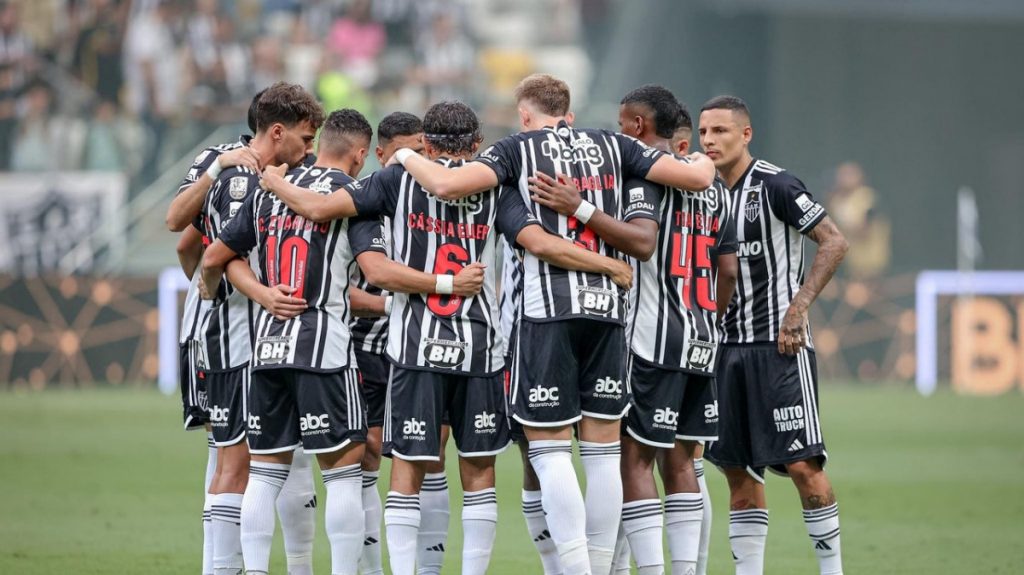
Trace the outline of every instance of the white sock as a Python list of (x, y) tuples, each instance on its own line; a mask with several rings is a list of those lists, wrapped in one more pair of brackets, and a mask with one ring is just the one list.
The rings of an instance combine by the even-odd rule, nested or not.
[(624, 528), (621, 522), (617, 539), (615, 553), (613, 562), (612, 575), (630, 575), (631, 552)]
[(620, 468), (620, 442), (598, 443), (580, 441), (579, 446), (582, 465), (587, 479), (585, 502), (586, 516), (586, 532), (591, 568), (594, 574), (610, 574), (621, 516), (623, 497), (622, 482)]
[(704, 504), (697, 564), (696, 575), (706, 575), (707, 571), (709, 547), (710, 543), (713, 513), (711, 499), (707, 488), (707, 484), (704, 474), (704, 463), (702, 458), (696, 458), (693, 463)]
[(417, 545), (417, 575), (440, 575), (443, 562), (450, 515), (449, 492), (445, 473), (427, 473), (424, 477), (420, 494), (420, 509), (421, 517)]
[(364, 539), (360, 562), (360, 569), (363, 575), (383, 575), (383, 569), (381, 551), (381, 526), (383, 510), (377, 486), (379, 471), (363, 471), (362, 490), (362, 504), (364, 512)]
[(389, 490), (384, 508), (384, 518), (388, 546), (390, 567), (393, 575), (414, 575), (416, 560), (417, 538), (421, 519), (419, 495), (405, 495)]
[(695, 575), (697, 566), (700, 544), (701, 528), (703, 517), (703, 496), (699, 493), (674, 493), (666, 496), (665, 505), (665, 524), (673, 575)]
[(241, 517), (241, 542), (246, 570), (252, 572), (269, 572), (269, 561), (275, 526), (275, 502), (289, 473), (290, 465), (251, 461), (248, 482), (242, 502)]
[[(591, 574), (587, 549), (586, 510), (581, 492), (577, 483), (571, 457), (571, 440), (539, 440), (529, 442), (529, 458), (541, 484), (543, 510), (547, 513), (547, 523), (552, 537), (558, 550), (561, 563), (566, 575)], [(620, 475), (617, 468), (614, 475)]]
[(486, 575), (495, 540), (498, 511), (495, 487), (477, 491), (464, 493), (462, 517), (464, 540), (462, 568), (462, 575)]
[(313, 545), (315, 534), (317, 500), (315, 496), (312, 462), (313, 456), (303, 452), (301, 448), (297, 448), (294, 453), (290, 472), (276, 500), (276, 509), (280, 519), (286, 557), (288, 575), (312, 575)]
[(814, 549), (818, 560), (821, 575), (841, 575), (843, 571), (841, 557), (840, 531), (838, 505), (835, 503), (827, 507), (813, 510), (803, 510), (804, 521), (809, 535), (814, 545)]
[(664, 554), (662, 542), (662, 508), (660, 499), (647, 499), (624, 503), (622, 509), (622, 523), (632, 554), (640, 575), (662, 575), (664, 571)]
[(768, 509), (750, 509), (739, 511), (730, 511), (729, 538), (736, 568), (736, 575), (761, 575), (763, 572), (765, 544), (768, 528)]
[(331, 545), (332, 575), (356, 575), (363, 539), (364, 518), (362, 511), (362, 498), (361, 493), (362, 473), (360, 463), (322, 471), (322, 475), (326, 492), (325, 519), (326, 532)]
[(545, 575), (559, 575), (563, 572), (557, 549), (549, 531), (541, 500), (541, 491), (531, 491), (523, 490), (521, 496), (523, 514), (526, 522), (529, 535), (539, 553)]
[(202, 571), (203, 575), (209, 575), (213, 573), (214, 541), (210, 514), (213, 497), (209, 492), (212, 481), (216, 471), (217, 459), (217, 449), (214, 442), (212, 433), (207, 432), (208, 457), (204, 482), (203, 530), (203, 548)]
[(211, 508), (212, 530), (214, 541), (213, 574), (218, 575), (235, 575), (242, 570), (242, 556), (239, 536), (240, 516), (242, 500), (242, 494), (232, 493), (213, 494)]

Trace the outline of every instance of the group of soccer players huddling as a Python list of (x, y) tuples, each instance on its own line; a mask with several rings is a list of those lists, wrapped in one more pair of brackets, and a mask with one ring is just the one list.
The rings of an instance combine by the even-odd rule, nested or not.
[[(383, 574), (381, 520), (392, 574), (439, 574), (446, 549), (450, 505), (443, 453), (450, 438), (455, 444), (463, 493), (462, 574), (486, 574), (496, 534), (495, 458), (514, 441), (523, 457), (522, 511), (546, 574), (592, 575), (665, 573), (663, 540), (667, 540), (672, 575), (706, 573), (711, 515), (702, 458), (723, 469), (730, 488), (730, 541), (737, 574), (762, 573), (768, 521), (763, 479), (766, 468), (788, 475), (797, 487), (821, 574), (842, 574), (838, 508), (823, 467), (826, 457), (818, 416), (816, 368), (806, 311), (842, 260), (847, 242), (799, 179), (748, 152), (752, 134), (749, 108), (736, 96), (716, 96), (701, 108), (697, 130), (704, 153), (688, 153), (694, 125), (685, 107), (662, 86), (643, 86), (624, 95), (619, 110), (619, 131), (574, 128), (568, 86), (557, 78), (538, 74), (522, 79), (515, 92), (521, 131), (483, 149), (477, 114), (460, 102), (437, 102), (421, 118), (398, 111), (381, 120), (374, 149), (370, 123), (356, 110), (325, 111), (305, 89), (282, 81), (256, 95), (249, 110), (250, 137), (206, 149), (196, 158), (168, 211), (168, 226), (181, 233), (177, 254), (191, 282), (180, 334), (185, 428), (207, 429), (209, 445), (204, 512), (203, 574), (268, 573), (276, 516), (281, 522), (289, 575), (311, 574), (315, 525), (314, 456), (321, 470), (326, 494), (325, 522), (334, 575)], [(382, 506), (376, 486), (382, 455), (393, 459), (387, 497)], [(587, 490), (581, 490), (572, 461), (572, 434), (576, 434)], [(356, 181), (371, 149), (384, 168)], [(805, 278), (803, 236), (819, 245)], [(655, 465), (664, 483), (664, 500), (657, 491)]]

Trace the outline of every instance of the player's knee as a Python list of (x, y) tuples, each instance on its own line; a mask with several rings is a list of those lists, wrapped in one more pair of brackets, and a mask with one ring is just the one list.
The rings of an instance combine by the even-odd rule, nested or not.
[(787, 472), (794, 483), (801, 485), (811, 484), (824, 476), (824, 472), (817, 460), (811, 459), (790, 463), (786, 465)]

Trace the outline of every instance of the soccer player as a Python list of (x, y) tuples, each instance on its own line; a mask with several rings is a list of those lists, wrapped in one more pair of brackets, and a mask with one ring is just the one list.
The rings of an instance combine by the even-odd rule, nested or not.
[[(397, 296), (391, 314), (388, 355), (393, 364), (385, 429), (385, 444), (394, 458), (391, 487), (385, 512), (392, 571), (403, 575), (413, 573), (413, 544), (419, 521), (418, 493), (424, 470), (422, 461), (437, 460), (441, 413), (446, 404), (460, 456), (460, 473), (464, 487), (463, 520), (467, 539), (463, 553), (463, 573), (483, 573), (488, 563), (494, 535), (497, 509), (494, 494), (494, 454), (507, 445), (501, 354), (503, 346), (498, 331), (493, 271), (488, 271), (482, 294), (473, 298)], [(486, 262), (488, 270), (493, 270), (497, 242), (495, 226), (511, 241), (566, 269), (579, 269), (598, 274), (608, 274), (616, 284), (629, 285), (632, 276), (626, 263), (590, 252), (545, 231), (535, 222), (516, 191), (491, 189), (453, 201), (427, 194), (400, 166), (392, 166), (370, 177), (349, 195), (340, 192), (328, 197), (313, 197), (268, 179), (268, 185), (295, 209), (315, 220), (349, 215), (386, 213), (394, 218), (393, 243), (396, 257), (416, 268), (453, 271)], [(471, 157), (480, 142), (476, 115), (462, 103), (447, 102), (433, 106), (424, 118), (426, 152), (441, 169), (454, 169)], [(370, 253), (359, 255), (360, 265), (367, 274), (378, 265), (364, 259)], [(368, 281), (381, 285), (373, 276)]]
[[(524, 260), (524, 294), (512, 375), (513, 417), (523, 424), (530, 443), (530, 458), (542, 487), (543, 508), (547, 513), (550, 530), (567, 574), (609, 572), (620, 519), (622, 488), (619, 473), (619, 422), (629, 404), (625, 378), (624, 293), (605, 277), (569, 271), (540, 261), (528, 252)], [(450, 170), (401, 149), (395, 156), (428, 191), (453, 201), (502, 184), (515, 188), (545, 228), (598, 253), (618, 257), (619, 251), (586, 226), (592, 217), (599, 219), (620, 215), (623, 179), (634, 175), (688, 189), (705, 190), (713, 180), (713, 167), (707, 158), (697, 156), (691, 164), (682, 163), (631, 138), (603, 130), (572, 129), (568, 85), (549, 75), (533, 75), (523, 80), (515, 91), (520, 120), (525, 132), (504, 138), (462, 167)], [(538, 172), (570, 174), (586, 197), (577, 213), (568, 218), (532, 201), (526, 179)], [(571, 425), (580, 421), (581, 456), (588, 480), (586, 502), (577, 483), (564, 480), (576, 476), (571, 461)]]
[[(749, 109), (740, 98), (722, 95), (703, 104), (699, 122), (700, 145), (714, 162), (730, 190), (738, 243), (739, 275), (736, 293), (721, 322), (722, 340), (717, 375), (720, 420), (719, 439), (710, 446), (706, 457), (724, 470), (730, 487), (730, 539), (738, 575), (762, 573), (768, 514), (762, 476), (765, 467), (789, 475), (800, 494), (805, 523), (823, 574), (842, 574), (838, 510), (835, 496), (823, 467), (827, 456), (819, 422), (815, 357), (807, 317), (808, 308), (831, 278), (847, 250), (846, 240), (800, 180), (780, 167), (752, 158), (748, 147), (753, 134)], [(808, 275), (804, 276), (804, 235), (819, 245)]]

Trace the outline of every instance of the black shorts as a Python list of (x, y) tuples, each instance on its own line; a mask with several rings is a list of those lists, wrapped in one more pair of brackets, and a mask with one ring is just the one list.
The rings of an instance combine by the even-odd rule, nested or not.
[(556, 427), (574, 423), (584, 415), (601, 419), (620, 420), (629, 407), (629, 390), (626, 375), (626, 346), (623, 326), (614, 323), (580, 318), (548, 322), (533, 322), (526, 320), (520, 321), (512, 368), (511, 385), (512, 416), (521, 423), (533, 427)]
[(446, 411), (450, 422), (452, 436), (461, 457), (477, 457), (495, 455), (506, 449), (510, 441), (505, 397), (503, 391), (503, 377), (501, 373), (483, 378), (410, 369), (392, 365), (383, 435), (383, 454), (406, 460), (438, 461), (441, 447), (441, 427)]
[(184, 430), (194, 430), (203, 429), (208, 421), (208, 410), (207, 389), (204, 372), (197, 367), (197, 356), (198, 342), (190, 339), (186, 342), (179, 344), (179, 379), (182, 398)]
[(719, 351), (719, 361), (716, 372), (720, 419), (719, 438), (709, 446), (705, 458), (720, 467), (746, 467), (759, 476), (763, 467), (768, 467), (777, 472), (785, 473), (785, 464), (815, 458), (823, 465), (827, 456), (819, 422), (817, 394), (817, 375), (814, 351), (803, 350), (796, 356), (782, 355), (773, 344), (766, 346), (722, 346)]
[(306, 453), (325, 453), (339, 450), (354, 442), (361, 443), (366, 441), (365, 406), (359, 389), (357, 369), (347, 368), (332, 372), (314, 372), (288, 368), (253, 370), (248, 397), (249, 410), (247, 432), (250, 453), (268, 454), (294, 450), (301, 445)]
[[(504, 390), (506, 398), (508, 413), (511, 413), (511, 371), (512, 357), (506, 357), (505, 362), (505, 369), (503, 370), (504, 386)], [(525, 432), (521, 423), (516, 420), (512, 417), (508, 418), (510, 429), (510, 440), (515, 443), (526, 442)]]
[(630, 410), (626, 417), (626, 432), (639, 442), (656, 447), (673, 448), (675, 440), (700, 441), (712, 441), (718, 438), (718, 411), (713, 378), (706, 375), (689, 374), (678, 370), (663, 369), (632, 355), (629, 380), (632, 397)]
[(217, 447), (225, 447), (237, 444), (245, 438), (247, 413), (246, 398), (250, 380), (250, 370), (248, 365), (228, 371), (210, 372), (205, 373), (209, 400), (209, 422), (211, 426), (214, 442)]
[(367, 410), (367, 427), (379, 427), (383, 426), (388, 381), (390, 369), (390, 363), (383, 354), (375, 354), (356, 350), (356, 356), (360, 374), (361, 389)]

